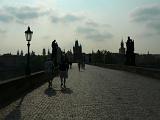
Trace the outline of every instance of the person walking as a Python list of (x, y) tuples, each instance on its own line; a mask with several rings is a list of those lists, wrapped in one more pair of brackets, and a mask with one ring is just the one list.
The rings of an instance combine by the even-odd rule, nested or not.
[(70, 69), (72, 69), (72, 62), (69, 62)]
[(85, 62), (83, 60), (82, 67), (84, 71), (85, 69)]
[(59, 67), (60, 72), (61, 86), (62, 90), (64, 88), (65, 90), (66, 86), (66, 78), (68, 77), (68, 73), (67, 68), (68, 70), (67, 65), (65, 59), (63, 59), (60, 64)]
[(79, 61), (78, 64), (78, 68), (80, 72), (80, 65), (81, 65)]
[(67, 73), (69, 69), (69, 61), (67, 55), (65, 55), (65, 61), (67, 69)]
[(45, 63), (45, 73), (47, 77), (48, 83), (48, 87), (51, 88), (52, 86), (53, 75), (54, 65), (52, 60), (50, 59), (52, 58), (48, 58), (46, 62)]

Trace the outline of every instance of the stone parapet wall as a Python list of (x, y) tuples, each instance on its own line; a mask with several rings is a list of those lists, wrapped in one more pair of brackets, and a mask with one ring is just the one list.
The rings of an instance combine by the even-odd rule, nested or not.
[(9, 103), (9, 101), (15, 99), (15, 98), (20, 96), (29, 90), (33, 89), (41, 85), (47, 81), (47, 79), (45, 75), (44, 71), (42, 71), (34, 73), (27, 77), (28, 76), (23, 76), (7, 80), (4, 81), (0, 83), (0, 108), (3, 107), (4, 103), (10, 104)]
[(93, 65), (106, 68), (114, 69), (126, 71), (135, 73), (150, 77), (158, 79), (160, 79), (160, 70), (159, 69), (155, 69), (142, 67), (130, 66), (122, 65), (108, 64), (102, 64), (96, 63), (98, 64), (90, 64)]

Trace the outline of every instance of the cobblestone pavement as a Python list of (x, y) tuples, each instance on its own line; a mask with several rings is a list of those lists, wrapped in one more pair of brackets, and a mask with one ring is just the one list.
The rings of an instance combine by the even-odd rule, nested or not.
[(60, 91), (60, 81), (58, 77), (53, 80), (53, 89), (47, 89), (48, 84), (47, 83), (29, 93), (23, 97), (2, 109), (0, 111), (0, 120), (6, 119), (7, 120), (11, 119), (16, 120), (22, 119), (23, 120), (52, 120), (56, 119), (69, 120), (122, 120), (160, 120), (160, 80), (153, 79), (130, 73), (122, 71), (113, 70), (92, 66), (86, 65), (86, 70), (79, 72), (76, 64), (74, 64), (72, 69), (69, 72), (69, 78), (67, 81), (67, 91)]

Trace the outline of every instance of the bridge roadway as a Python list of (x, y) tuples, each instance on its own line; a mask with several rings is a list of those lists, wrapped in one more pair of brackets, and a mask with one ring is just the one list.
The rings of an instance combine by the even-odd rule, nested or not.
[(6, 119), (10, 120), (17, 120), (21, 119), (28, 120), (52, 120), (56, 119), (73, 120), (126, 120), (160, 120), (160, 81), (156, 79), (152, 79), (135, 74), (127, 72), (108, 69), (92, 66), (86, 65), (86, 70), (79, 72), (76, 64), (74, 64), (72, 69), (69, 72), (69, 78), (67, 81), (67, 91), (60, 91), (60, 81), (58, 77), (53, 80), (53, 89), (47, 89), (48, 84), (47, 83), (32, 91), (16, 101), (5, 107), (0, 110), (0, 120)]

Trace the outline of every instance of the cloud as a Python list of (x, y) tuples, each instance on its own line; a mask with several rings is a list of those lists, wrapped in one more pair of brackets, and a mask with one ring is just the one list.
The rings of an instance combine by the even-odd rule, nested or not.
[(107, 39), (110, 39), (114, 36), (112, 34), (106, 31), (102, 31), (97, 28), (95, 28), (88, 26), (84, 26), (86, 27), (79, 27), (76, 29), (76, 33), (77, 32), (82, 35), (88, 39), (96, 41), (103, 41)]
[(52, 23), (70, 23), (80, 21), (84, 19), (82, 16), (78, 16), (73, 14), (67, 14), (63, 16), (55, 15), (51, 15), (51, 19)]
[(79, 26), (76, 28), (76, 32), (82, 35), (86, 38), (90, 40), (97, 41), (105, 41), (105, 40), (113, 38), (113, 34), (112, 34), (109, 32), (108, 32), (106, 28), (112, 27), (108, 24), (101, 24), (90, 19), (87, 19), (84, 23), (84, 24), (83, 26)]
[[(159, 33), (160, 33), (160, 21), (154, 21), (156, 22), (151, 22), (147, 24), (147, 26), (155, 30)], [(160, 20), (160, 19), (159, 18), (159, 20)]]
[(12, 21), (13, 17), (7, 13), (7, 12), (2, 9), (0, 9), (0, 22), (7, 23), (11, 21)]
[(107, 32), (102, 32), (104, 33), (100, 32), (102, 33), (98, 32), (95, 34), (90, 34), (86, 35), (86, 38), (97, 41), (103, 41), (107, 39), (111, 39), (113, 36), (111, 33)]
[(13, 17), (9, 15), (4, 15), (0, 14), (0, 21), (6, 23), (10, 22), (11, 20), (12, 22)]
[(54, 24), (60, 23), (64, 25), (67, 24), (72, 24), (75, 29), (75, 32), (80, 34), (86, 38), (92, 40), (99, 41), (103, 41), (107, 39), (111, 39), (113, 36), (112, 34), (106, 31), (106, 28), (111, 27), (109, 24), (99, 24), (98, 22), (94, 22), (91, 18), (90, 20), (89, 17), (84, 14), (82, 15), (77, 13), (77, 14), (74, 13), (70, 14), (64, 13), (63, 16), (60, 16), (60, 12), (59, 14), (52, 14), (51, 19), (52, 23), (56, 23)]
[(39, 17), (41, 17), (45, 15), (49, 14), (49, 10), (39, 7), (32, 6), (28, 6), (14, 7), (9, 6), (7, 7), (2, 7), (0, 11), (1, 11), (0, 14), (0, 22), (7, 23), (12, 21), (16, 21), (16, 22), (21, 24), (24, 23), (25, 23), (25, 21), (37, 19)]
[(76, 31), (79, 33), (86, 34), (96, 33), (98, 31), (94, 28), (88, 27), (78, 27)]
[(132, 11), (130, 15), (133, 22), (143, 24), (145, 24), (147, 27), (152, 29), (159, 33), (160, 31), (160, 21), (159, 23), (160, 17), (160, 4), (154, 4), (150, 5), (146, 5), (142, 7), (137, 8), (133, 11)]
[(37, 7), (31, 6), (33, 7), (29, 6), (23, 6), (21, 7), (5, 7), (5, 10), (9, 13), (15, 17), (20, 20), (25, 20), (37, 18), (39, 17), (47, 14), (47, 11), (40, 8), (41, 7)]
[(51, 39), (52, 37), (48, 35), (44, 36), (43, 35), (42, 39), (45, 40)]
[(98, 24), (98, 23), (91, 20), (90, 20), (86, 22), (86, 25), (92, 27), (108, 27), (106, 28), (111, 27), (109, 24)]
[(5, 30), (0, 29), (0, 34), (4, 34), (8, 31)]
[(68, 22), (72, 22), (79, 21), (83, 19), (82, 17), (69, 14), (68, 14), (63, 17), (64, 21)]
[(27, 25), (27, 22), (26, 22), (18, 19), (14, 21), (17, 23), (23, 25)]

